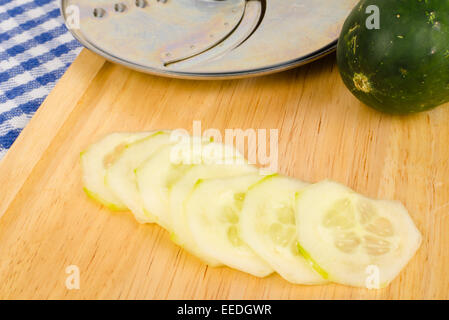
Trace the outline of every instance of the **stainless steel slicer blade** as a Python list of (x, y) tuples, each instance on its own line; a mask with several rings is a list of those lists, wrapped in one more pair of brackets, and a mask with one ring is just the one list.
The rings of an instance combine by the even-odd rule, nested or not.
[(68, 27), (72, 33), (84, 46), (109, 60), (143, 72), (165, 76), (196, 79), (213, 79), (234, 78), (271, 73), (303, 64), (318, 58), (334, 50), (339, 33), (346, 17), (358, 1), (354, 0), (114, 0), (61, 0), (61, 11)]

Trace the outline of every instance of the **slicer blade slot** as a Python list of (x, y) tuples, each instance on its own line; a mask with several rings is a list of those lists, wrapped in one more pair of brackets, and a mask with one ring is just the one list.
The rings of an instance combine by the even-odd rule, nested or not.
[(166, 67), (174, 69), (185, 69), (218, 59), (219, 58), (240, 45), (251, 36), (260, 24), (261, 19), (263, 19), (263, 6), (266, 0), (247, 0), (245, 6), (245, 10), (242, 18), (239, 23), (229, 35), (222, 41), (211, 48), (193, 56), (184, 59), (176, 60), (164, 64)]
[[(219, 44), (233, 33), (240, 23), (243, 17), (246, 4), (246, 0), (233, 0), (235, 7), (225, 12), (222, 12), (222, 18), (216, 20), (215, 31), (211, 31), (208, 36), (204, 37), (203, 33), (208, 30), (202, 30), (197, 35), (194, 31), (188, 39), (182, 40), (167, 44), (163, 50), (161, 57), (163, 66), (165, 66), (182, 61), (201, 54)], [(212, 0), (194, 0), (193, 3), (200, 6), (205, 10), (227, 2), (232, 5), (232, 1)], [(193, 43), (188, 43), (189, 39)], [(169, 57), (165, 53), (170, 53)]]

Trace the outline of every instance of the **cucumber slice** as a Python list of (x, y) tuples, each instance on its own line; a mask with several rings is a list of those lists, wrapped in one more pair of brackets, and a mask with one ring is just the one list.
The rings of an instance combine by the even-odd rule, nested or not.
[(170, 157), (172, 146), (167, 146), (157, 153), (136, 170), (136, 176), (137, 186), (143, 201), (144, 209), (147, 213), (151, 213), (156, 218), (156, 222), (167, 230), (171, 231), (170, 222), (170, 216), (168, 199), (169, 195), (169, 189), (171, 185), (181, 178), (183, 174), (191, 168), (191, 165), (177, 164), (171, 162)]
[(398, 202), (373, 200), (355, 193), (350, 189), (337, 183), (329, 181), (324, 181), (305, 188), (298, 198), (296, 214), (297, 220), (297, 234), (301, 251), (321, 273), (327, 274), (330, 281), (358, 287), (372, 287), (370, 276), (371, 271), (375, 269), (378, 279), (376, 287), (383, 287), (392, 281), (413, 256), (421, 244), (421, 235), (414, 224), (404, 206)]
[(298, 284), (322, 284), (327, 282), (312, 268), (310, 264), (300, 253), (297, 246), (295, 217), (296, 201), (296, 194), (302, 190), (307, 184), (303, 182), (286, 177), (275, 175), (269, 176), (250, 187), (245, 198), (240, 220), (240, 229), (242, 239), (279, 274), (287, 281)]
[(264, 177), (258, 175), (248, 175), (223, 179), (199, 180), (196, 184), (190, 196), (186, 199), (185, 210), (189, 228), (197, 245), (203, 252), (230, 267), (260, 277), (264, 277), (272, 273), (273, 269), (248, 246), (242, 239), (240, 235), (239, 226), (240, 212), (244, 201), (245, 195), (249, 187)]
[(205, 179), (233, 177), (251, 174), (257, 174), (257, 168), (244, 163), (242, 164), (217, 164), (197, 165), (192, 168), (177, 182), (171, 187), (169, 200), (170, 202), (170, 219), (173, 232), (171, 238), (174, 242), (202, 260), (207, 264), (211, 266), (218, 266), (222, 264), (218, 260), (211, 257), (197, 246), (192, 234), (187, 226), (187, 218), (185, 212), (185, 201), (192, 191), (196, 183), (200, 179)]
[(87, 150), (81, 153), (81, 162), (83, 173), (83, 178), (84, 190), (88, 196), (101, 203), (110, 209), (116, 211), (123, 211), (128, 209), (124, 203), (113, 193), (105, 183), (106, 169), (116, 161), (123, 151), (126, 145), (142, 139), (152, 134), (151, 132), (145, 132), (143, 133), (113, 133), (105, 137), (96, 143), (92, 144)]
[[(171, 231), (169, 199), (169, 191), (172, 185), (184, 175), (197, 162), (201, 162), (200, 158), (203, 145), (210, 142), (191, 137), (188, 138), (174, 145), (168, 145), (163, 147), (135, 170), (137, 186), (141, 196), (145, 212), (154, 216), (158, 224), (167, 230)], [(200, 148), (198, 154), (191, 156), (196, 150), (194, 143), (198, 143)]]
[(142, 199), (136, 185), (135, 169), (142, 165), (145, 161), (161, 148), (171, 143), (170, 132), (159, 131), (144, 139), (126, 146), (120, 157), (116, 160), (114, 164), (108, 168), (106, 175), (106, 183), (114, 193), (133, 213), (137, 221), (141, 223), (150, 223), (155, 222), (155, 218), (150, 213), (145, 211)]

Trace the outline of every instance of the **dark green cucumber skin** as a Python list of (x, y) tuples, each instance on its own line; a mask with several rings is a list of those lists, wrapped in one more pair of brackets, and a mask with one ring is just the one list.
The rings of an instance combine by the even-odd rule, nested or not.
[[(383, 112), (399, 114), (413, 113), (430, 109), (449, 101), (449, 0), (362, 0), (353, 10), (345, 22), (338, 42), (337, 53), (337, 60), (341, 76), (345, 84), (357, 98), (367, 105)], [(368, 5), (376, 5), (380, 10), (380, 29), (369, 30), (366, 26), (366, 20), (370, 15), (365, 12)], [(365, 79), (362, 86), (353, 79)]]

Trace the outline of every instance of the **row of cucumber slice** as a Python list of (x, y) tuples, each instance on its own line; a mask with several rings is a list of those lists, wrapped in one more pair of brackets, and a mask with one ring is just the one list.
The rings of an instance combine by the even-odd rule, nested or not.
[(112, 210), (131, 210), (139, 223), (157, 223), (171, 233), (173, 241), (211, 266), (227, 266), (262, 278), (276, 272), (288, 281), (297, 284), (323, 284), (330, 281), (364, 288), (367, 284), (367, 271), (375, 267), (378, 272), (378, 286), (383, 287), (393, 280), (415, 253), (421, 242), (421, 236), (403, 205), (395, 201), (374, 200), (358, 194), (346, 187), (331, 181), (309, 184), (285, 176), (260, 174), (257, 168), (248, 164), (242, 155), (231, 147), (199, 138), (177, 136), (168, 131), (138, 133), (113, 133), (94, 144), (81, 154), (84, 188), (88, 195)]

